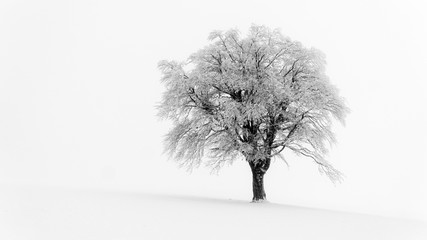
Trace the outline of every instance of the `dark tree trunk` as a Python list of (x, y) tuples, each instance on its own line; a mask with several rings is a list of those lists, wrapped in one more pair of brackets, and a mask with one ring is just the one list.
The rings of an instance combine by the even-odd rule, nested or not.
[(253, 193), (253, 197), (252, 202), (259, 202), (265, 200), (266, 200), (266, 195), (265, 193), (263, 181), (264, 177), (264, 172), (260, 172), (262, 171), (252, 169), (252, 181)]
[(266, 200), (266, 196), (264, 188), (264, 176), (270, 165), (270, 159), (266, 159), (264, 160), (260, 160), (255, 163), (255, 162), (250, 161), (249, 164), (251, 168), (252, 173), (253, 197), (252, 202), (260, 202)]

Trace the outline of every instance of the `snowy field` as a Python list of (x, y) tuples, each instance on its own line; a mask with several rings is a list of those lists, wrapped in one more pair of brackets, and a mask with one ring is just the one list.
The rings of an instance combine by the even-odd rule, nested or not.
[[(427, 113), (425, 105), (427, 98), (426, 66), (427, 62), (427, 1), (380, 0), (350, 1), (329, 0), (325, 1), (237, 1), (219, 0), (212, 2), (193, 0), (172, 1), (53, 0), (0, 0), (0, 240), (47, 240), (170, 239), (203, 240), (207, 239), (356, 240), (427, 240), (426, 224), (405, 218), (427, 220)], [(344, 183), (334, 186), (323, 176), (319, 176), (316, 166), (309, 160), (287, 154), (289, 169), (280, 159), (272, 165), (265, 180), (266, 196), (273, 202), (264, 204), (249, 204), (252, 177), (248, 163), (237, 161), (221, 170), (220, 177), (209, 175), (208, 169), (194, 171), (190, 176), (175, 164), (165, 160), (162, 141), (171, 123), (159, 120), (156, 107), (164, 91), (157, 63), (163, 59), (183, 61), (192, 53), (209, 44), (207, 38), (211, 30), (237, 28), (244, 33), (252, 23), (280, 29), (292, 39), (321, 50), (327, 55), (327, 74), (346, 100), (352, 112), (347, 118), (345, 127), (337, 127), (337, 144), (331, 150), (328, 160), (346, 176)], [(359, 214), (354, 212), (376, 214), (384, 217)], [(34, 187), (41, 186), (70, 186), (74, 187)], [(338, 212), (331, 209), (353, 212)]]
[(242, 200), (209, 198), (201, 196), (171, 195), (136, 192), (89, 190), (40, 187), (22, 187), (0, 186), (0, 239), (4, 240), (21, 239), (60, 240), (71, 239), (226, 239), (320, 239), (360, 240), (427, 239), (425, 224), (421, 222), (314, 209), (270, 203), (255, 204)]

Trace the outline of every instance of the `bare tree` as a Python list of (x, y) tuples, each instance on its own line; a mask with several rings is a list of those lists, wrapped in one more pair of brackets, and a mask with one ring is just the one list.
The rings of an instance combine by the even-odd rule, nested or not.
[(253, 202), (261, 201), (266, 198), (262, 179), (269, 168), (272, 157), (282, 157), (283, 150), (287, 148), (298, 154), (312, 159), (319, 167), (320, 172), (324, 173), (333, 181), (339, 181), (342, 174), (323, 158), (327, 152), (328, 145), (335, 141), (331, 126), (334, 118), (343, 123), (347, 109), (337, 90), (329, 81), (325, 73), (325, 55), (318, 50), (304, 48), (300, 43), (283, 36), (278, 30), (271, 30), (263, 26), (252, 26), (247, 36), (243, 39), (237, 30), (230, 30), (226, 32), (214, 31), (210, 35), (211, 44), (191, 55), (186, 62), (160, 61), (159, 66), (166, 89), (159, 107), (159, 116), (173, 121), (174, 125), (166, 137), (166, 151), (183, 166), (191, 169), (198, 166), (203, 162), (214, 170), (221, 168), (224, 164), (242, 157), (249, 163), (253, 177)]

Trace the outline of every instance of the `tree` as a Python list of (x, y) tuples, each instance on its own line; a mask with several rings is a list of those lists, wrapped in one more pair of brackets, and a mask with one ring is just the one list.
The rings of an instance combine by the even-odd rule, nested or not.
[(335, 141), (331, 128), (334, 118), (343, 123), (347, 109), (336, 88), (329, 81), (325, 73), (325, 55), (316, 49), (303, 47), (300, 43), (283, 36), (278, 30), (272, 30), (263, 26), (252, 26), (247, 36), (243, 39), (237, 30), (230, 30), (225, 32), (217, 31), (212, 32), (209, 37), (211, 44), (191, 55), (186, 62), (162, 61), (159, 64), (166, 90), (158, 107), (160, 116), (173, 121), (173, 129), (165, 136), (166, 151), (183, 166), (191, 169), (198, 166), (203, 162), (214, 170), (221, 168), (224, 164), (243, 157), (248, 163), (251, 169), (253, 178), (253, 201), (257, 202), (266, 199), (263, 183), (264, 174), (269, 170), (272, 157), (282, 157), (283, 150), (287, 148), (300, 155), (310, 158), (318, 165), (320, 172), (325, 174), (333, 181), (340, 181), (342, 174), (324, 159), (329, 145)]

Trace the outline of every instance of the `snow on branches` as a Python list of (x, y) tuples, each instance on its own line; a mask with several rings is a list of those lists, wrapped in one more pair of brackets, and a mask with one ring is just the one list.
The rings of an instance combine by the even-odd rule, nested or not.
[[(161, 61), (159, 65), (166, 90), (158, 107), (160, 117), (174, 121), (174, 127), (166, 137), (166, 149), (170, 156), (189, 169), (199, 166), (203, 160), (214, 169), (219, 169), (224, 163), (233, 161), (240, 156), (251, 162), (263, 162), (281, 154), (284, 149), (289, 149), (300, 155), (310, 158), (319, 166), (320, 171), (328, 176), (334, 181), (340, 181), (341, 173), (325, 160), (328, 145), (335, 141), (334, 135), (331, 129), (333, 118), (343, 122), (348, 111), (336, 88), (332, 85), (325, 74), (325, 55), (315, 48), (308, 49), (284, 36), (278, 30), (271, 30), (263, 26), (252, 26), (247, 36), (243, 38), (237, 30), (222, 31), (214, 31), (209, 36), (211, 44), (191, 55), (187, 62)], [(189, 71), (184, 70), (189, 63), (194, 67)]]

